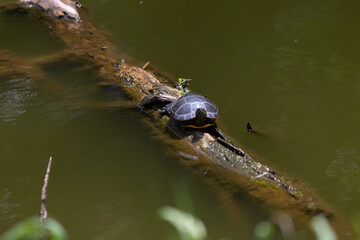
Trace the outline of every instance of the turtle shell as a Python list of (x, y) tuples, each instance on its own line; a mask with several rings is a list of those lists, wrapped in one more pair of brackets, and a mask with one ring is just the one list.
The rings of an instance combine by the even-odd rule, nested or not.
[(206, 111), (206, 117), (212, 119), (219, 117), (219, 113), (218, 108), (215, 104), (205, 97), (201, 95), (194, 93), (189, 93), (184, 95), (170, 105), (167, 110), (172, 118), (179, 121), (185, 121), (190, 120), (195, 118), (197, 109), (201, 108)]

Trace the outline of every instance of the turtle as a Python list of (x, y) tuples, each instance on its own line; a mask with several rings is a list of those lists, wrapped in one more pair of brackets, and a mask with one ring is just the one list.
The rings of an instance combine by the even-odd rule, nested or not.
[(187, 93), (171, 103), (167, 106), (166, 110), (170, 117), (175, 120), (179, 122), (181, 126), (185, 127), (198, 128), (206, 128), (211, 126), (215, 126), (215, 119), (219, 117), (219, 110), (217, 106), (205, 96), (199, 94), (193, 93)]

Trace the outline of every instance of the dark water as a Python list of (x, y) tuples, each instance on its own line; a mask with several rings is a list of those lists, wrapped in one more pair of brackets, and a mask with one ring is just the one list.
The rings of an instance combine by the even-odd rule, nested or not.
[[(302, 180), (312, 187), (333, 207), (350, 220), (359, 215), (360, 183), (359, 157), (360, 149), (360, 81), (359, 68), (360, 16), (357, 10), (360, 4), (335, 1), (278, 1), (272, 2), (248, 1), (120, 1), (92, 0), (83, 2), (96, 25), (107, 30), (120, 50), (137, 59), (139, 63), (150, 61), (155, 66), (177, 77), (192, 78), (190, 88), (195, 92), (205, 94), (219, 106), (221, 112), (220, 125), (243, 146), (283, 172)], [(54, 158), (48, 194), (48, 213), (63, 223), (72, 239), (176, 239), (174, 229), (157, 217), (157, 210), (162, 206), (182, 202), (181, 209), (190, 210), (204, 221), (209, 233), (209, 239), (251, 239), (256, 223), (269, 217), (257, 205), (241, 198), (236, 208), (241, 214), (235, 216), (223, 196), (209, 187), (200, 175), (195, 175), (179, 164), (178, 159), (167, 153), (167, 149), (154, 139), (154, 134), (140, 120), (140, 115), (134, 111), (108, 107), (108, 103), (125, 100), (119, 91), (107, 91), (93, 87), (98, 80), (86, 72), (77, 71), (76, 66), (50, 66), (46, 71), (46, 81), (28, 77), (0, 79), (0, 232), (29, 216), (37, 214), (40, 204), (39, 200), (43, 177), (49, 156)], [(17, 56), (29, 59), (59, 51), (63, 45), (47, 34), (47, 30), (21, 16), (0, 16), (0, 32), (5, 33), (0, 39), (0, 49), (7, 49)], [(248, 121), (267, 134), (263, 136), (247, 133), (245, 126)], [(180, 201), (178, 196), (189, 196), (189, 201)]]

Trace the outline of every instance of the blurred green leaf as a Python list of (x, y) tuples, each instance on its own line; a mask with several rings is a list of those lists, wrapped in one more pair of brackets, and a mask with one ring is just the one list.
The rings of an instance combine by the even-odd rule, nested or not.
[(331, 227), (326, 217), (322, 215), (318, 215), (320, 216), (315, 216), (311, 221), (310, 223), (311, 227), (315, 233), (315, 236), (316, 234), (318, 240), (337, 240), (337, 237), (334, 231)]
[(262, 221), (258, 223), (255, 228), (255, 239), (264, 240), (270, 239), (273, 237), (274, 233), (274, 227), (272, 223), (266, 221)]
[(65, 240), (67, 239), (67, 235), (65, 230), (61, 224), (57, 221), (56, 220), (51, 218), (47, 218), (44, 223), (45, 223), (44, 228), (48, 230), (50, 234), (52, 240)]
[(34, 239), (39, 240), (41, 235), (43, 239), (61, 240), (66, 240), (67, 238), (66, 231), (59, 222), (52, 218), (48, 218), (43, 221), (42, 226), (40, 226), (40, 222), (39, 217), (32, 217), (20, 222), (0, 236), (0, 240), (18, 240), (23, 239), (30, 240)]
[(358, 239), (360, 239), (360, 214), (358, 213), (359, 214), (355, 214), (355, 215), (352, 219), (352, 223), (356, 233)]
[(201, 240), (205, 238), (207, 234), (206, 229), (202, 221), (196, 218), (192, 215), (175, 208), (171, 207), (162, 207), (159, 211), (161, 218), (171, 223), (177, 230), (182, 240)]

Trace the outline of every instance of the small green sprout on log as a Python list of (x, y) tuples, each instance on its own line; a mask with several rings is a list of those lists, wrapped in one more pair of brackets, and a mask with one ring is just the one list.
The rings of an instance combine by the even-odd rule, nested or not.
[(192, 79), (178, 78), (178, 87), (180, 90), (181, 95), (183, 95), (188, 93), (191, 91), (186, 87), (188, 87), (189, 81), (193, 80)]

